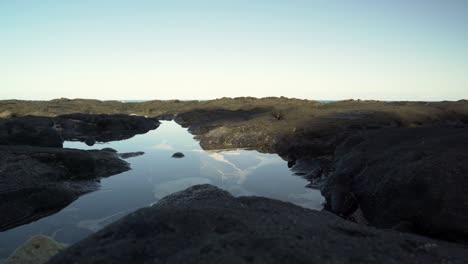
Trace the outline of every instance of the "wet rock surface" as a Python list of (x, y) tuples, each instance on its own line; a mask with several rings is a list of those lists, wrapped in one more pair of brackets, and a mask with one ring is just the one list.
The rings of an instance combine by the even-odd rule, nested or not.
[(351, 223), (329, 213), (309, 210), (287, 203), (259, 197), (244, 197), (234, 198), (228, 193), (210, 185), (198, 185), (181, 192), (170, 195), (151, 207), (138, 210), (58, 254), (48, 263), (215, 263), (465, 263), (468, 258), (468, 247), (430, 239), (414, 235), (400, 233), (388, 230), (380, 230)]
[(82, 194), (98, 188), (98, 179), (120, 173), (130, 169), (129, 164), (121, 159), (114, 153), (96, 150), (82, 150), (55, 148), (48, 148), (29, 146), (0, 146), (0, 201), (0, 216), (0, 232), (13, 227), (27, 223), (57, 212), (78, 198)]
[(468, 243), (468, 187), (468, 126), (458, 126), (454, 127), (427, 127), (383, 130), (359, 133), (351, 137), (337, 148), (335, 155), (335, 171), (332, 173), (322, 191), (327, 200), (328, 208), (337, 214), (348, 215), (359, 207), (367, 220), (374, 226), (385, 228), (406, 228), (403, 230), (449, 240)]

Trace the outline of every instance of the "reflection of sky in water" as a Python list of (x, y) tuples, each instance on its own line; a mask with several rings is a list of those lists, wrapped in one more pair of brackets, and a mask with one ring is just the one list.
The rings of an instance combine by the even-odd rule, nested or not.
[[(4, 232), (0, 234), (0, 259), (6, 254), (13, 248), (27, 240), (31, 235), (40, 234), (49, 235), (64, 243), (72, 243), (97, 230), (136, 209), (152, 204), (164, 196), (196, 184), (210, 183), (229, 191), (235, 196), (246, 195), (264, 196), (294, 203), (309, 208), (320, 209), (323, 199), (318, 191), (306, 188), (307, 181), (300, 177), (292, 175), (285, 163), (278, 155), (260, 153), (256, 151), (237, 150), (218, 152), (205, 152), (187, 131), (174, 122), (163, 122), (159, 128), (144, 135), (138, 135), (128, 140), (99, 144), (89, 147), (80, 142), (66, 142), (65, 147), (71, 148), (94, 149), (110, 147), (122, 152), (144, 151), (145, 155), (128, 159), (133, 170), (101, 180), (102, 189), (83, 196), (58, 213), (29, 224)], [(181, 159), (170, 158), (172, 154), (178, 151), (183, 152), (186, 157)]]

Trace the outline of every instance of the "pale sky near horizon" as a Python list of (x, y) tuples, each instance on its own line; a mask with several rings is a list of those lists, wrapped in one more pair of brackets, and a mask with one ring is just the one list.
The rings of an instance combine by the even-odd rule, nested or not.
[(53, 0), (0, 0), (0, 99), (32, 99), (45, 100), (62, 97), (108, 99), (206, 99), (241, 96), (280, 96), (313, 99), (443, 100), (468, 99), (468, 0), (400, 0), (384, 1), (362, 0), (347, 1), (343, 0), (184, 0), (163, 1), (137, 0), (83, 0), (79, 1)]

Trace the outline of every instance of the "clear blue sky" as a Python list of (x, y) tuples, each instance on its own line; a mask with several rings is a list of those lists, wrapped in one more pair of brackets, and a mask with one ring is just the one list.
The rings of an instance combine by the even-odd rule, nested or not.
[(343, 99), (350, 98), (392, 100), (455, 100), (468, 98), (468, 0), (397, 0), (387, 1), (365, 0), (230, 0), (173, 0), (169, 1), (113, 0), (0, 0), (0, 99), (50, 99), (58, 97), (112, 99), (207, 99), (228, 96), (282, 96), (315, 99)]

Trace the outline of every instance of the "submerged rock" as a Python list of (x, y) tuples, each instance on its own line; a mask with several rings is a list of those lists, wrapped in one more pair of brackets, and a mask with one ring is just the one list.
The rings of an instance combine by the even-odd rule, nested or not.
[(405, 230), (442, 239), (468, 243), (468, 138), (468, 127), (422, 127), (412, 128), (389, 129), (370, 132), (363, 132), (350, 138), (337, 148), (335, 155), (335, 171), (332, 173), (322, 191), (327, 201), (327, 209), (345, 216), (351, 214), (359, 207), (370, 224), (382, 228), (400, 228), (405, 225)]
[(351, 223), (329, 213), (310, 210), (288, 203), (260, 197), (241, 197), (235, 198), (228, 193), (210, 185), (198, 185), (166, 197), (151, 207), (141, 209), (110, 225), (58, 254), (48, 263), (238, 263), (465, 263), (468, 258), (468, 247), (430, 239), (414, 235), (376, 229)]
[(20, 247), (7, 259), (6, 264), (41, 264), (45, 263), (52, 257), (57, 254), (64, 249), (65, 249), (65, 245), (59, 243), (49, 237), (41, 235), (33, 237)]
[(182, 158), (186, 156), (184, 154), (180, 152), (177, 152), (173, 154), (172, 157), (173, 158)]

